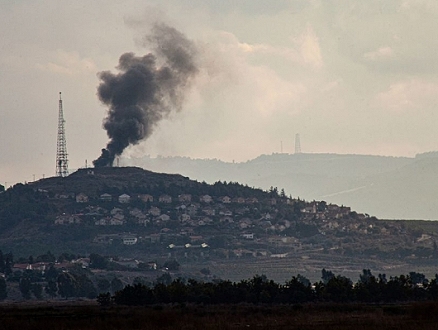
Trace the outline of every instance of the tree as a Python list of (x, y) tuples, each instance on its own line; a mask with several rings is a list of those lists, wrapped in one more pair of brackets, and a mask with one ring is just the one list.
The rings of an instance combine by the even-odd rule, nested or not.
[(134, 278), (132, 284), (134, 286), (140, 284), (140, 285), (149, 286), (149, 284), (151, 284), (147, 279), (146, 277), (145, 277), (138, 276)]
[(46, 252), (48, 253), (41, 255), (37, 256), (36, 261), (39, 262), (54, 262), (56, 261), (56, 257), (49, 251)]
[(371, 269), (363, 269), (362, 274), (360, 274), (359, 282), (365, 284), (369, 283), (373, 277), (375, 279), (370, 270)]
[(297, 280), (305, 286), (307, 287), (311, 286), (311, 283), (309, 279), (304, 276), (303, 276), (299, 274), (296, 277)]
[(354, 287), (355, 292), (357, 300), (367, 302), (378, 302), (382, 300), (382, 290), (384, 283), (379, 279), (372, 275), (371, 271), (368, 269), (363, 269), (361, 276), (360, 274), (359, 280)]
[(172, 282), (172, 278), (170, 274), (167, 272), (156, 278), (156, 283), (168, 285)]
[(5, 271), (5, 259), (3, 254), (1, 250), (0, 251), (0, 273), (4, 273)]
[(122, 281), (119, 278), (115, 277), (114, 277), (111, 282), (111, 291), (114, 293), (123, 289), (124, 286)]
[(213, 248), (225, 248), (227, 244), (228, 241), (226, 237), (224, 236), (212, 236), (208, 241), (208, 245)]
[(56, 279), (54, 280), (52, 279), (48, 281), (46, 286), (45, 288), (45, 292), (52, 298), (57, 296), (58, 287), (57, 284)]
[[(74, 259), (76, 259), (76, 255), (67, 253), (66, 254), (65, 252), (61, 254), (58, 258), (58, 262), (63, 262), (65, 260), (70, 261)], [(47, 252), (50, 253), (50, 252), (51, 251)]]
[(313, 300), (313, 293), (311, 287), (310, 281), (306, 278), (300, 275), (296, 277), (294, 276), (290, 281), (286, 282), (286, 284), (282, 291), (283, 291), (283, 296), (285, 300), (279, 302), (296, 303), (301, 303), (311, 301)]
[(13, 256), (12, 253), (9, 253), (4, 256), (5, 258), (5, 266), (4, 273), (7, 277), (8, 276), (12, 273), (13, 260)]
[(206, 276), (211, 274), (211, 272), (209, 268), (202, 268), (200, 271), (201, 274), (206, 275)]
[(29, 277), (25, 274), (24, 273), (20, 280), (19, 284), (19, 288), (23, 298), (26, 299), (30, 299), (31, 295), (30, 291), (31, 289), (31, 282)]
[(108, 291), (107, 293), (103, 293), (99, 294), (97, 298), (97, 302), (98, 302), (100, 306), (110, 306), (111, 304), (112, 298), (111, 300), (111, 295)]
[(409, 276), (413, 284), (421, 284), (425, 286), (427, 286), (428, 282), (424, 274), (415, 272), (411, 271), (413, 272), (409, 272)]
[[(156, 295), (156, 292), (152, 293), (152, 290), (145, 286), (140, 284), (133, 286), (129, 285), (125, 286), (123, 290), (117, 292), (114, 296), (114, 301), (116, 304), (140, 306), (141, 305), (146, 305), (154, 302), (154, 295)], [(166, 294), (167, 294), (167, 288), (164, 286)]]
[(51, 264), (48, 269), (45, 273), (45, 277), (47, 281), (56, 281), (57, 277), (58, 277), (60, 272), (55, 268), (53, 264)]
[(337, 302), (347, 302), (353, 300), (353, 291), (352, 282), (349, 278), (340, 275), (333, 277), (329, 280), (325, 286), (325, 289), (323, 295), (327, 300)]
[(76, 279), (72, 274), (65, 272), (59, 275), (57, 279), (58, 289), (59, 294), (63, 297), (67, 299), (67, 298), (75, 296), (77, 287), (77, 283)]
[(43, 289), (42, 285), (38, 283), (33, 283), (31, 286), (31, 291), (36, 298), (40, 300), (41, 298), (42, 300), (42, 295)]
[(330, 271), (324, 269), (326, 268), (323, 268), (322, 271), (322, 277), (321, 277), (324, 284), (327, 284), (329, 280), (333, 278), (334, 277), (336, 276)]
[(90, 267), (100, 269), (106, 269), (108, 266), (108, 260), (104, 257), (98, 254), (93, 253), (91, 254), (90, 255)]
[(102, 278), (97, 281), (97, 286), (100, 293), (108, 292), (111, 286), (111, 285), (110, 281), (104, 278)]
[(7, 298), (7, 287), (5, 278), (1, 277), (0, 278), (0, 300), (3, 300)]
[(180, 267), (180, 264), (175, 260), (169, 260), (171, 261), (166, 261), (163, 266), (168, 270), (171, 271), (178, 271)]
[(88, 278), (86, 274), (77, 273), (73, 273), (75, 277), (77, 284), (75, 296), (78, 297), (86, 297), (91, 299), (95, 299), (97, 297), (98, 293), (92, 281)]

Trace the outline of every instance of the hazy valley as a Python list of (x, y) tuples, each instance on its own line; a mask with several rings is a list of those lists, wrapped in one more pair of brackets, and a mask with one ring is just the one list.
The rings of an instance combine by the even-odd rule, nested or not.
[(308, 200), (323, 200), (327, 202), (350, 206), (355, 211), (372, 215), (382, 219), (400, 219), (433, 220), (438, 219), (438, 207), (435, 200), (438, 195), (438, 157), (436, 152), (418, 155), (414, 158), (359, 155), (319, 154), (281, 154), (263, 155), (249, 161), (240, 163), (229, 163), (214, 159), (206, 160), (181, 157), (146, 157), (134, 159), (122, 159), (121, 164), (132, 165), (159, 172), (178, 173), (199, 181), (213, 183), (219, 180), (237, 182), (264, 189), (268, 189), (273, 186), (284, 188), (287, 194), (295, 198), (299, 197)]

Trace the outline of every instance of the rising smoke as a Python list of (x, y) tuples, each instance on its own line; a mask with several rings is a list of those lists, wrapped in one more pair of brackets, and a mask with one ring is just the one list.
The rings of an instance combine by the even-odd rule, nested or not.
[(151, 35), (145, 38), (145, 42), (153, 46), (154, 52), (140, 57), (132, 53), (126, 53), (121, 56), (117, 68), (120, 72), (116, 74), (106, 71), (98, 73), (101, 82), (98, 88), (98, 94), (100, 101), (109, 107), (107, 116), (102, 124), (110, 140), (99, 158), (93, 161), (94, 167), (112, 166), (115, 157), (122, 154), (125, 148), (138, 143), (151, 135), (155, 126), (172, 111), (181, 110), (184, 99), (184, 95), (198, 69), (195, 63), (197, 52), (195, 45), (180, 32), (175, 29), (164, 24), (157, 24), (153, 27)]

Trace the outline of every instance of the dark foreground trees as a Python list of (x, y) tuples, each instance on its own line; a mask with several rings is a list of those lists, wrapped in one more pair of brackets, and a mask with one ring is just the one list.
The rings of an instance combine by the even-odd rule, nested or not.
[(339, 303), (354, 302), (377, 303), (388, 303), (408, 301), (417, 301), (438, 300), (438, 282), (436, 278), (429, 282), (420, 274), (414, 273), (393, 277), (387, 280), (385, 274), (380, 274), (376, 277), (368, 270), (364, 270), (356, 284), (346, 277), (323, 270), (322, 280), (311, 285), (309, 281), (301, 275), (295, 276), (284, 284), (279, 284), (263, 276), (256, 275), (251, 279), (238, 282), (225, 281), (201, 282), (191, 279), (187, 281), (180, 279), (176, 279), (168, 283), (158, 282), (154, 285), (148, 286), (141, 283), (129, 285), (118, 291), (112, 297), (100, 295), (98, 301), (102, 304), (106, 304), (110, 301), (120, 305), (146, 305), (166, 303), (236, 304), (241, 303), (264, 304), (296, 304), (310, 302), (334, 302)]

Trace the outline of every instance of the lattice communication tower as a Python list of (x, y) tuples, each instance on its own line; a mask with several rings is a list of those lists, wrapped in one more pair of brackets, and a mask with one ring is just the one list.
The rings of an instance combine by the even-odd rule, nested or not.
[(61, 95), (61, 92), (59, 92), (59, 108), (58, 125), (57, 144), (56, 167), (56, 176), (64, 177), (68, 176), (68, 166), (67, 151), (66, 144), (65, 129), (65, 125), (64, 127), (65, 122), (63, 114), (63, 107)]
[(297, 134), (295, 136), (295, 154), (299, 154), (301, 153), (300, 136), (301, 135)]

